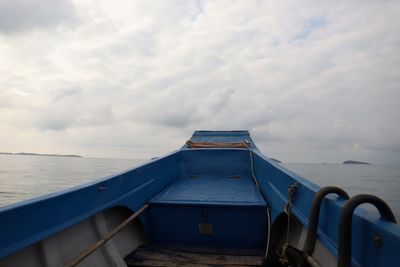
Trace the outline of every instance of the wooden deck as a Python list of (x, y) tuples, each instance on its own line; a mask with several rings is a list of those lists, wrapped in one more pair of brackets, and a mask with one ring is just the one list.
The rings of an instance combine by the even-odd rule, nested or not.
[(261, 255), (243, 255), (221, 254), (175, 250), (143, 246), (137, 249), (125, 258), (125, 260), (128, 266), (154, 266), (156, 267), (173, 266), (206, 267), (215, 266), (223, 267), (224, 266), (245, 267), (256, 266), (262, 266), (263, 258)]

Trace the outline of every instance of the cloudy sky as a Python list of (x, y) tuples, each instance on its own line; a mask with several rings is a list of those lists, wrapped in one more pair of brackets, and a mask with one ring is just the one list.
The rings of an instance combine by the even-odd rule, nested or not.
[(262, 152), (287, 162), (340, 162), (347, 159), (363, 160), (378, 163), (400, 163), (400, 1), (174, 1), (0, 0), (0, 152), (72, 153), (90, 157), (147, 158), (164, 154), (181, 146), (195, 129), (249, 129)]

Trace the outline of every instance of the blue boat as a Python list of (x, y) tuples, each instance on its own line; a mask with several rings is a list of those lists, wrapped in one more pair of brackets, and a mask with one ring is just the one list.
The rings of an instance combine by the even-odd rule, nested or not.
[[(259, 152), (248, 131), (196, 131), (191, 138), (182, 148), (163, 157), (152, 160), (138, 167), (77, 187), (16, 204), (0, 209), (0, 266), (215, 266), (256, 266), (391, 267), (400, 266), (397, 254), (400, 250), (400, 229), (389, 206), (376, 196), (364, 194), (351, 197), (342, 189), (333, 186), (321, 187), (293, 173)], [(371, 203), (380, 212), (378, 217), (357, 206), (364, 203)]]

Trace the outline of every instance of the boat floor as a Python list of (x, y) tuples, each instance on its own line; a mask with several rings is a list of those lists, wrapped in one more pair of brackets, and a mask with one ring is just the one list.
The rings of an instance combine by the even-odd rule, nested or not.
[(133, 252), (124, 259), (128, 266), (154, 266), (158, 267), (169, 266), (188, 266), (192, 267), (229, 266), (239, 267), (262, 266), (263, 262), (263, 256), (258, 254), (256, 255), (249, 255), (248, 253), (244, 255), (236, 255), (229, 253), (213, 253), (201, 251), (188, 251), (150, 246), (140, 246)]

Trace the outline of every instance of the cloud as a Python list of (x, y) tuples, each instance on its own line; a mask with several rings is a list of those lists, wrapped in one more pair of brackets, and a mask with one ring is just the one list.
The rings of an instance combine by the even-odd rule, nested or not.
[(69, 23), (77, 20), (74, 4), (68, 0), (41, 0), (40, 2), (33, 0), (0, 0), (0, 33), (16, 33), (25, 32), (38, 29), (48, 28), (60, 25), (64, 23)]
[[(377, 162), (400, 162), (399, 143), (400, 124), (397, 119), (399, 112), (400, 55), (397, 51), (400, 43), (398, 13), (400, 6), (397, 1), (369, 2), (346, 1), (341, 3), (313, 2), (307, 5), (296, 1), (282, 2), (254, 1), (112, 1), (80, 1), (72, 2), (52, 1), (47, 5), (55, 10), (49, 18), (32, 21), (0, 14), (1, 19), (7, 18), (8, 23), (0, 26), (2, 33), (18, 32), (0, 35), (0, 110), (1, 133), (0, 146), (26, 147), (34, 141), (41, 145), (38, 149), (72, 152), (92, 156), (127, 157), (150, 157), (164, 153), (181, 146), (195, 129), (250, 129), (262, 151), (285, 161), (326, 161), (339, 162), (349, 158)], [(8, 2), (13, 10), (31, 8), (31, 2)], [(79, 23), (68, 30), (51, 25), (67, 25), (79, 17)], [(36, 18), (43, 17), (39, 13), (48, 11), (32, 6)]]

